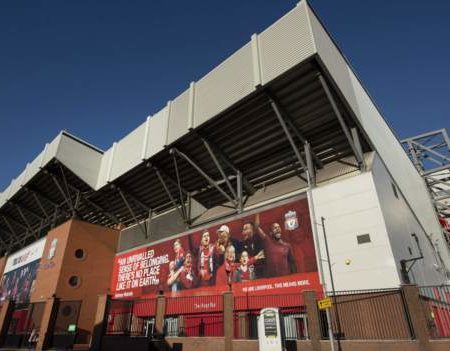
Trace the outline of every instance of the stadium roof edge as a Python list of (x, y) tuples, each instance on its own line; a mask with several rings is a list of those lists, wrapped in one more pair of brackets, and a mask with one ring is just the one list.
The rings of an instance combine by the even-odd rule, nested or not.
[[(89, 194), (84, 204), (83, 219), (104, 225), (135, 222), (147, 218), (152, 211), (164, 211), (171, 207), (183, 212), (186, 199), (192, 197), (207, 208), (228, 202), (242, 183), (249, 185), (240, 195), (241, 199), (251, 193), (249, 189), (282, 180), (295, 174), (304, 178), (307, 154), (311, 154), (318, 173), (322, 165), (354, 155), (357, 167), (364, 163), (361, 153), (375, 150), (378, 154), (427, 232), (437, 232), (438, 222), (433, 220), (433, 208), (426, 203), (428, 196), (419, 175), (401, 147), (399, 142), (383, 118), (344, 57), (306, 1), (302, 1), (284, 16), (259, 34), (254, 34), (250, 41), (171, 101), (162, 109), (104, 152), (65, 132), (60, 133), (37, 158), (40, 162), (33, 161), (0, 196), (0, 219), (3, 210), (14, 219), (14, 207), (5, 208), (6, 200), (21, 194), (17, 194), (33, 173), (37, 175), (44, 165), (62, 173), (52, 162), (57, 159), (71, 174), (66, 175), (79, 187), (74, 187), (73, 194)], [(49, 187), (47, 180), (42, 178), (37, 183), (50, 192), (55, 192), (53, 203), (58, 199), (68, 212), (72, 205), (70, 198), (62, 198), (59, 189)], [(0, 230), (14, 235), (0, 220)], [(294, 146), (289, 131), (293, 132), (299, 147)], [(18, 223), (14, 229), (25, 227), (23, 223)], [(23, 196), (22, 201), (30, 206), (27, 198)]]

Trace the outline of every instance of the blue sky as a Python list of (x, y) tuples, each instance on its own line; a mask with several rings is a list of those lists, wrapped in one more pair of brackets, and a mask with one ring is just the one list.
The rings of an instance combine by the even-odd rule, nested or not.
[[(4, 189), (62, 128), (104, 149), (127, 134), (174, 97), (187, 88), (190, 82), (200, 78), (250, 39), (251, 33), (260, 32), (293, 7), (297, 1), (155, 1), (129, 1), (1, 0), (0, 8), (0, 190)], [(450, 126), (450, 100), (448, 83), (450, 79), (450, 26), (448, 22), (450, 3), (446, 1), (379, 1), (343, 0), (339, 1), (313, 0), (312, 4), (346, 55), (389, 122), (401, 137)]]

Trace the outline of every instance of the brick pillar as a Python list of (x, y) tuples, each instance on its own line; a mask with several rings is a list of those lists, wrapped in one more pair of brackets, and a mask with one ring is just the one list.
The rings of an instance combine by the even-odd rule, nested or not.
[(234, 312), (234, 297), (232, 292), (228, 291), (223, 294), (223, 312), (224, 334), (224, 351), (232, 351), (233, 349), (232, 340), (233, 342), (234, 320), (233, 314)]
[(308, 325), (309, 338), (310, 338), (312, 350), (317, 351), (321, 351), (321, 346), (320, 342), (321, 338), (320, 321), (319, 313), (317, 305), (317, 295), (315, 291), (304, 291), (303, 294), (304, 302), (306, 306)]
[(426, 351), (430, 350), (430, 346), (429, 342), (430, 338), (429, 332), (425, 315), (419, 296), (419, 290), (417, 286), (412, 284), (408, 284), (406, 285), (402, 285), (401, 289), (402, 291), (407, 311), (408, 311), (411, 323), (415, 338), (419, 343), (420, 350)]
[(158, 337), (163, 336), (164, 332), (164, 323), (166, 304), (166, 299), (164, 295), (159, 295), (157, 298), (156, 312), (155, 319), (155, 326), (156, 334)]
[(11, 319), (12, 310), (14, 306), (14, 302), (8, 299), (3, 302), (3, 303), (1, 307), (0, 314), (0, 347), (3, 346), (9, 326)]
[(44, 310), (41, 321), (39, 332), (39, 336), (38, 341), (36, 347), (36, 351), (41, 351), (48, 347), (53, 331), (53, 327), (56, 317), (56, 310), (58, 307), (58, 298), (53, 297), (46, 300)]
[(101, 346), (101, 340), (105, 332), (107, 321), (106, 319), (111, 295), (107, 294), (102, 294), (98, 296), (96, 313), (94, 317), (94, 325), (91, 344), (90, 351), (96, 351), (100, 350)]

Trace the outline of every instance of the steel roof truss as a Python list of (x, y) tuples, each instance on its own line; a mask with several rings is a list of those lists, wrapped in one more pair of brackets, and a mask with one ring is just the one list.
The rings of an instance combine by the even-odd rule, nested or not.
[(19, 206), (15, 205), (13, 205), (26, 225), (29, 231), (32, 231), (32, 228), (28, 220), (24, 214)]
[(310, 145), (309, 142), (305, 141), (304, 143), (304, 147), (307, 165), (307, 171), (308, 173), (307, 178), (310, 179), (311, 186), (316, 186), (316, 174), (315, 169), (313, 163), (313, 158)]
[[(162, 185), (172, 204), (179, 214), (183, 221), (187, 224), (189, 224), (189, 217), (186, 216), (178, 204), (175, 200), (166, 183), (158, 168), (154, 167), (153, 168), (154, 170), (157, 176), (157, 177)], [(180, 199), (180, 202), (183, 202), (183, 199)]]
[(93, 201), (81, 195), (81, 201), (84, 203), (100, 212), (107, 217), (116, 224), (120, 224), (120, 220), (112, 213), (105, 210), (99, 205)]
[(349, 130), (333, 96), (323, 76), (319, 72), (318, 76), (319, 80), (331, 106), (337, 118), (351, 148), (361, 170), (365, 169), (365, 163), (361, 148), (359, 150), (356, 146), (350, 131)]
[[(205, 136), (201, 135), (200, 137), (204, 143), (206, 143), (213, 154), (217, 154), (222, 161), (224, 162), (226, 166), (233, 170), (236, 174), (240, 171), (242, 178), (242, 185), (246, 192), (246, 193), (251, 195), (255, 193), (256, 190), (247, 178), (243, 173), (230, 159), (224, 152), (221, 148), (218, 147), (216, 143), (215, 143)], [(201, 134), (198, 131), (197, 134)]]
[(230, 182), (223, 168), (217, 158), (215, 154), (207, 141), (203, 138), (202, 137), (202, 141), (206, 149), (214, 163), (221, 175), (226, 184), (234, 198), (235, 199), (237, 200), (237, 194)]
[[(264, 92), (268, 97), (273, 110), (277, 113), (277, 112), (274, 106), (277, 108), (278, 112), (282, 117), (299, 141), (304, 144), (308, 141), (295, 125), (291, 117), (284, 108), (279, 101), (267, 88)], [(323, 168), (323, 163), (311, 147), (310, 148), (310, 152), (316, 166), (319, 169)]]
[(40, 210), (48, 221), (49, 217), (49, 216), (47, 212), (41, 202), (39, 198), (36, 194), (37, 193), (31, 192), (32, 196), (34, 200), (38, 206)]
[(19, 208), (23, 211), (24, 211), (29, 214), (35, 218), (42, 221), (43, 217), (32, 210), (24, 205), (19, 203), (15, 201), (11, 201), (11, 204), (18, 208)]
[(61, 186), (56, 176), (53, 174), (49, 172), (48, 173), (52, 179), (59, 191), (63, 197), (64, 201), (66, 202), (69, 207), (69, 208), (73, 215), (74, 211), (75, 212), (73, 204), (69, 194), (66, 194), (62, 187)]
[(284, 132), (285, 136), (286, 136), (293, 151), (303, 170), (306, 171), (307, 167), (305, 162), (290, 132), (286, 122), (279, 108), (279, 107), (275, 101), (271, 99), (270, 103), (281, 126)]
[[(134, 221), (139, 227), (141, 230), (145, 238), (148, 238), (147, 228), (139, 221), (135, 213), (129, 203), (124, 193), (119, 187), (116, 186), (112, 188), (115, 188), (122, 199), (130, 214)], [(148, 207), (147, 210), (149, 210)]]
[(185, 160), (208, 182), (211, 186), (215, 188), (231, 203), (235, 205), (237, 205), (236, 200), (234, 199), (221, 188), (217, 183), (190, 158), (187, 155), (175, 148), (171, 148), (172, 152)]
[(173, 162), (176, 175), (177, 186), (179, 191), (179, 195), (181, 206), (182, 218), (187, 218), (187, 213), (183, 199), (183, 195), (180, 176), (177, 162), (175, 153), (170, 150), (170, 152), (172, 155)]
[(25, 230), (28, 230), (28, 227), (25, 225), (3, 214), (2, 217), (5, 222), (12, 233), (16, 234), (16, 233), (13, 228), (10, 222), (11, 222)]

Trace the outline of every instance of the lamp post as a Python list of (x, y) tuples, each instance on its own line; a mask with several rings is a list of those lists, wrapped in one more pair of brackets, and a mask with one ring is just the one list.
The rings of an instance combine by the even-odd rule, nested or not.
[(338, 345), (338, 350), (341, 351), (342, 349), (340, 340), (341, 328), (340, 322), (339, 311), (336, 302), (336, 297), (334, 281), (332, 270), (327, 239), (325, 225), (325, 218), (321, 216), (321, 221), (324, 238), (324, 241), (326, 250), (327, 260), (329, 271), (332, 290), (333, 298), (333, 303), (335, 310), (337, 324), (338, 332), (336, 336), (336, 340)]

